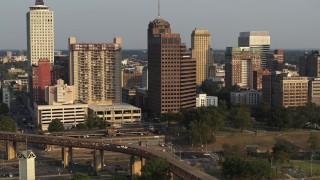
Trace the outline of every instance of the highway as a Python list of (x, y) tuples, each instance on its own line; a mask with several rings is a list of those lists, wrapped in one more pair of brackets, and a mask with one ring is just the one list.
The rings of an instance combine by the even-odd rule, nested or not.
[(117, 144), (104, 141), (106, 140), (94, 139), (84, 139), (65, 137), (50, 136), (44, 135), (39, 135), (20, 133), (12, 133), (0, 132), (0, 140), (6, 140), (20, 142), (26, 142), (26, 138), (29, 143), (47, 144), (52, 145), (57, 145), (67, 147), (75, 147), (93, 149), (100, 150), (104, 150), (128, 154), (141, 157), (146, 159), (150, 159), (156, 157), (161, 157), (166, 159), (169, 163), (169, 170), (177, 176), (183, 179), (190, 180), (216, 180), (217, 178), (213, 177), (190, 166), (182, 162), (175, 158), (171, 154), (155, 150), (150, 147), (139, 146), (117, 143)]

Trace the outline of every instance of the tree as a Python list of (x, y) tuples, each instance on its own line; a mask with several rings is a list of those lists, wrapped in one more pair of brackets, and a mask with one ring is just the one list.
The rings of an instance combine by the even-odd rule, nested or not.
[(243, 129), (247, 129), (247, 128), (251, 127), (252, 123), (251, 117), (249, 112), (246, 108), (239, 106), (232, 108), (230, 113), (229, 118), (233, 123), (233, 124), (236, 128), (240, 128), (240, 129), (242, 133)]
[(48, 130), (50, 132), (56, 132), (63, 131), (64, 129), (63, 123), (59, 120), (57, 119), (53, 120), (52, 121), (49, 125)]
[(7, 105), (8, 104), (2, 103), (0, 103), (0, 114), (5, 115), (7, 115), (9, 113), (9, 109)]
[(239, 177), (247, 179), (272, 179), (272, 170), (270, 164), (265, 160), (245, 160), (239, 157), (233, 156), (229, 157), (227, 157), (225, 161), (223, 163), (223, 174), (231, 179), (233, 179), (233, 177)]
[(0, 116), (0, 131), (11, 132), (15, 132), (16, 130), (16, 124), (13, 119), (7, 116), (1, 115)]
[(84, 130), (88, 129), (87, 125), (83, 123), (80, 123), (76, 125), (76, 129), (79, 130)]
[(313, 150), (319, 149), (320, 143), (320, 138), (319, 134), (313, 132), (311, 133), (310, 134), (310, 138), (309, 136), (308, 143), (310, 144), (310, 148)]
[(289, 109), (284, 108), (286, 107), (278, 106), (274, 106), (271, 108), (271, 112), (269, 113), (268, 124), (269, 125), (274, 127), (278, 127), (278, 129), (279, 131), (286, 127), (290, 127), (292, 122), (292, 115)]
[(88, 175), (81, 173), (80, 174), (79, 172), (75, 174), (73, 178), (73, 180), (92, 180)]
[(292, 154), (298, 150), (298, 147), (293, 144), (295, 143), (282, 139), (276, 139), (276, 142), (273, 148), (273, 152), (274, 156), (276, 162), (280, 162), (281, 163), (290, 161), (290, 158)]
[(149, 179), (158, 180), (169, 180), (170, 178), (168, 171), (169, 171), (169, 164), (166, 159), (158, 157), (150, 160), (147, 160), (145, 165), (143, 166), (141, 170), (142, 174), (138, 179), (143, 180), (151, 180)]

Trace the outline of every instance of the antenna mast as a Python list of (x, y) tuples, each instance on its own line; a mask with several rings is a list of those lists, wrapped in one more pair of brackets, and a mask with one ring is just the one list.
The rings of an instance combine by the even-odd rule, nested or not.
[(160, 0), (158, 0), (158, 18), (160, 18)]

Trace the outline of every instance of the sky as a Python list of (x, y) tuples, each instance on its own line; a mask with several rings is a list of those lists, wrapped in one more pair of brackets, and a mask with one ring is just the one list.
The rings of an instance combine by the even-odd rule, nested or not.
[[(182, 40), (189, 48), (191, 42), (190, 38), (192, 30), (196, 29), (206, 29), (211, 32), (212, 49), (224, 49), (228, 46), (237, 46), (237, 40), (239, 32), (248, 31), (269, 31), (271, 36), (271, 48), (296, 49), (319, 49), (320, 45), (320, 23), (318, 23), (320, 16), (320, 0), (161, 0), (161, 17), (170, 22), (173, 33), (180, 33), (182, 36)], [(112, 42), (113, 36), (122, 36), (124, 49), (147, 49), (147, 31), (148, 23), (157, 17), (157, 0), (44, 0), (45, 4), (51, 8), (54, 12), (55, 22), (55, 50), (67, 49), (68, 37), (73, 36), (77, 37), (78, 42), (84, 42), (103, 43)], [(29, 7), (34, 5), (35, 0), (0, 0), (0, 49), (4, 50), (9, 49), (26, 49), (26, 14), (29, 10)]]

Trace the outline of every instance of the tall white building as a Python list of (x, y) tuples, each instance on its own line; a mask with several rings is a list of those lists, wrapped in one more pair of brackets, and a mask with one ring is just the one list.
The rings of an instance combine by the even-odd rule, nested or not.
[(211, 45), (211, 39), (210, 34), (208, 30), (193, 30), (191, 37), (192, 58), (196, 58), (196, 81), (197, 85), (201, 85), (204, 80), (209, 79), (209, 68), (212, 64), (213, 66), (213, 61)]
[(35, 180), (35, 159), (36, 157), (34, 153), (30, 150), (25, 150), (27, 151), (22, 151), (22, 153), (18, 156), (19, 160), (19, 179), (22, 180)]
[(243, 47), (260, 48), (261, 52), (260, 54), (261, 58), (261, 68), (266, 68), (267, 56), (270, 52), (270, 42), (271, 40), (269, 32), (265, 31), (251, 31), (249, 32), (240, 32), (240, 35), (238, 39), (238, 45), (239, 47)]
[(54, 16), (53, 11), (49, 10), (49, 7), (45, 6), (43, 0), (36, 0), (35, 6), (31, 7), (29, 12), (27, 14), (27, 47), (29, 64), (30, 66), (34, 65), (38, 65), (39, 59), (49, 59), (52, 65), (54, 61)]

